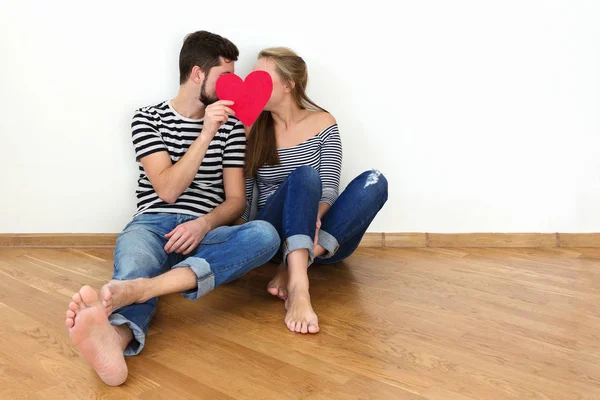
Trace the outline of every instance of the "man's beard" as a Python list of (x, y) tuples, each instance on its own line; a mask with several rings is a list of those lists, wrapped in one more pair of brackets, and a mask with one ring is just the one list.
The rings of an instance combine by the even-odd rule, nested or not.
[(216, 97), (211, 97), (207, 94), (206, 89), (206, 79), (201, 86), (201, 91), (199, 99), (205, 106), (208, 106), (218, 101), (219, 99), (215, 96)]

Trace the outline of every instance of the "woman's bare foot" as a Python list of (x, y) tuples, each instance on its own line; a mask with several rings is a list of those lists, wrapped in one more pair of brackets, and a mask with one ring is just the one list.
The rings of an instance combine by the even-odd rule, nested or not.
[(106, 384), (112, 386), (118, 386), (126, 381), (128, 374), (128, 369), (124, 358), (122, 345), (120, 336), (109, 322), (104, 307), (100, 302), (96, 291), (88, 286), (83, 286), (78, 293), (74, 294), (66, 314), (66, 325), (69, 329), (69, 334), (73, 342), (81, 352), (84, 358), (92, 367)]
[(313, 309), (311, 303), (308, 289), (296, 286), (289, 288), (288, 297), (286, 301), (286, 305), (287, 313), (285, 318), (285, 322), (288, 328), (292, 331), (300, 333), (315, 333), (319, 332), (318, 318)]
[(129, 280), (112, 280), (102, 287), (100, 294), (101, 300), (107, 316), (112, 314), (115, 310), (128, 305), (136, 303), (142, 303), (148, 299), (143, 299), (143, 284), (144, 278)]
[(269, 283), (267, 288), (268, 292), (274, 296), (278, 297), (283, 300), (287, 300), (287, 296), (288, 274), (288, 270), (284, 263), (278, 267), (277, 272), (275, 276)]

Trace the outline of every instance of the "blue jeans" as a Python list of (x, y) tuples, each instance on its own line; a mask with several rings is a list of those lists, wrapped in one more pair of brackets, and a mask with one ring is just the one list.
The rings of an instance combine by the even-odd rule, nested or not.
[[(238, 279), (253, 269), (266, 263), (275, 255), (280, 245), (279, 236), (273, 227), (265, 222), (257, 221), (239, 226), (223, 226), (210, 231), (195, 250), (187, 256), (175, 253), (167, 254), (163, 248), (169, 240), (163, 236), (181, 224), (196, 218), (181, 214), (157, 213), (153, 214), (142, 214), (134, 218), (124, 229), (118, 238), (114, 254), (114, 280), (130, 280), (138, 278), (152, 278), (178, 267), (190, 267), (197, 277), (198, 281), (197, 288), (180, 294), (191, 300), (195, 300), (222, 284)], [(143, 303), (128, 305), (117, 310), (108, 318), (112, 325), (126, 324), (132, 330), (134, 338), (125, 351), (125, 356), (138, 355), (144, 346), (147, 330), (157, 305), (157, 298), (153, 298)]]
[(356, 250), (369, 226), (388, 199), (388, 181), (378, 170), (366, 171), (354, 179), (340, 195), (322, 219), (322, 224), (318, 236), (318, 243), (327, 251), (323, 255), (315, 259), (314, 254), (314, 241), (319, 203), (321, 198), (322, 186), (320, 177), (317, 171), (311, 167), (304, 166), (295, 169), (269, 198), (262, 209), (258, 211), (255, 220), (267, 221), (277, 229), (282, 241), (282, 245), (276, 260), (286, 262), (289, 253), (299, 249), (308, 249), (310, 263), (328, 264), (339, 262), (347, 258)]

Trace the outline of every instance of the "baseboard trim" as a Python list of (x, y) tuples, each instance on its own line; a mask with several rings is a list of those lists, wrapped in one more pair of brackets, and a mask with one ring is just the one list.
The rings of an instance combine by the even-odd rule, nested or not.
[[(429, 233), (369, 233), (365, 234), (359, 247), (372, 248), (450, 248), (465, 247), (510, 248), (600, 248), (600, 233), (469, 233), (451, 234)], [(0, 248), (70, 248), (93, 247), (114, 247), (118, 234), (0, 234)]]
[(429, 233), (366, 233), (360, 246), (374, 248), (380, 247), (393, 248), (471, 248), (475, 247), (496, 248), (600, 248), (600, 233), (469, 233), (451, 234)]
[(91, 247), (114, 247), (118, 234), (54, 234), (0, 234), (0, 248), (26, 248), (30, 247), (39, 248), (68, 248)]

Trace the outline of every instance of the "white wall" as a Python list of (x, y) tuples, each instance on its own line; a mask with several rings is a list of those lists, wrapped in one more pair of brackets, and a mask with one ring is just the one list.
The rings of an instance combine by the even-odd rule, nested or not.
[(309, 94), (337, 118), (345, 146), (343, 185), (365, 169), (379, 168), (390, 181), (390, 200), (369, 231), (448, 232), (600, 232), (600, 2), (535, 0), (483, 1), (394, 1), (396, 12), (379, 0), (341, 7), (325, 1), (264, 1), (253, 7), (249, 1), (155, 1), (54, 2), (41, 1), (0, 1), (0, 183), (0, 232), (119, 232), (134, 211), (136, 172), (128, 125), (134, 108), (175, 96), (178, 86), (177, 57), (184, 34), (201, 29), (213, 30), (233, 40), (242, 50), (236, 73), (246, 76), (260, 48), (281, 44), (295, 49), (309, 62)]

